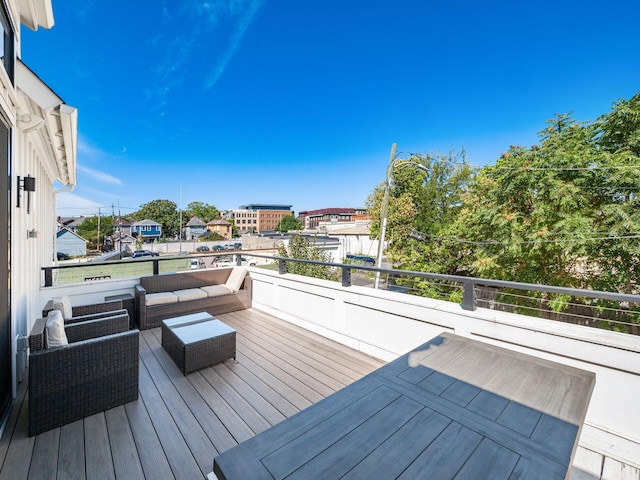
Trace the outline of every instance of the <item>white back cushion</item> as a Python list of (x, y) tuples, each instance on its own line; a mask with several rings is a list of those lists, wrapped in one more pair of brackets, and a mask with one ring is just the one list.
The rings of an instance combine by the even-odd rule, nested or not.
[(52, 308), (61, 312), (64, 320), (72, 319), (72, 308), (69, 296), (62, 296), (60, 297), (52, 297)]
[(64, 328), (64, 320), (60, 311), (56, 309), (49, 312), (47, 319), (45, 330), (46, 332), (47, 348), (68, 345), (68, 340)]
[(226, 282), (226, 286), (230, 288), (234, 293), (238, 291), (241, 287), (247, 272), (247, 270), (245, 267), (237, 266), (232, 268), (232, 270)]

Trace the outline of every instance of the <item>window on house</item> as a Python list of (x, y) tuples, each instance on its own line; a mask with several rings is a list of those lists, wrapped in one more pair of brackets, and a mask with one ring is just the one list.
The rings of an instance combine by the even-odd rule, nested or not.
[(0, 37), (0, 51), (2, 55), (2, 63), (13, 84), (14, 78), (14, 33), (9, 21), (9, 17), (6, 11), (5, 3), (3, 1), (0, 10), (0, 25), (2, 28), (2, 34)]

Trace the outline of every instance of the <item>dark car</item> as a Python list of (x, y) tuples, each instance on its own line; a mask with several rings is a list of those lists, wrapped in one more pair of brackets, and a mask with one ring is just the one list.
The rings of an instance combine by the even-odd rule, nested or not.
[(199, 245), (196, 249), (197, 252), (206, 252), (210, 251), (210, 248), (208, 246), (204, 245), (200, 246)]
[(132, 258), (152, 257), (160, 255), (158, 253), (147, 250), (137, 250), (137, 251), (133, 253)]
[(67, 254), (63, 252), (57, 252), (57, 260), (69, 260), (70, 258), (71, 257)]
[(216, 245), (212, 248), (217, 251), (225, 250), (225, 247), (222, 245)]

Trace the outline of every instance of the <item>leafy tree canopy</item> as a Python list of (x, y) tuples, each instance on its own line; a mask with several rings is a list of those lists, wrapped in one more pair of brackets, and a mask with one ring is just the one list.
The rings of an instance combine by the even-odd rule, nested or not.
[(99, 250), (98, 241), (100, 242), (100, 247), (103, 243), (105, 235), (111, 235), (113, 231), (113, 216), (92, 216), (90, 217), (85, 217), (82, 223), (77, 227), (76, 232), (77, 234), (89, 242), (88, 246), (90, 250)]
[[(440, 273), (460, 273), (458, 262), (458, 253), (443, 249), (442, 242), (432, 241), (432, 237), (446, 235), (462, 208), (462, 196), (468, 189), (474, 177), (475, 169), (467, 162), (465, 152), (456, 152), (452, 151), (447, 154), (420, 154), (412, 156), (392, 170), (387, 217), (387, 229), (386, 240), (390, 242), (387, 254), (394, 264), (401, 268)], [(385, 189), (384, 183), (377, 187), (367, 200), (367, 206), (373, 220), (371, 230), (374, 237), (380, 235), (381, 208)]]
[[(310, 240), (298, 234), (295, 234), (290, 237), (288, 248), (282, 243), (278, 246), (278, 256), (282, 257), (317, 261), (324, 262), (331, 262), (331, 257), (329, 253), (319, 247), (315, 246)], [(286, 262), (286, 268), (287, 272), (311, 277), (337, 281), (340, 277), (340, 272), (333, 267), (323, 265), (309, 264), (297, 262)]]
[(199, 201), (195, 201), (188, 204), (184, 212), (187, 218), (190, 218), (194, 216), (198, 217), (201, 220), (206, 223), (210, 221), (218, 219), (220, 216), (218, 209), (214, 205), (210, 205)]
[(147, 219), (152, 220), (161, 224), (163, 231), (163, 236), (168, 237), (172, 237), (177, 235), (179, 231), (179, 214), (176, 203), (172, 201), (164, 199), (159, 199), (143, 204), (140, 208), (134, 215), (136, 220), (139, 221)]
[(302, 229), (302, 225), (301, 221), (296, 218), (292, 215), (288, 215), (283, 217), (278, 223), (275, 228), (276, 231), (283, 232), (287, 232), (291, 230), (298, 230)]

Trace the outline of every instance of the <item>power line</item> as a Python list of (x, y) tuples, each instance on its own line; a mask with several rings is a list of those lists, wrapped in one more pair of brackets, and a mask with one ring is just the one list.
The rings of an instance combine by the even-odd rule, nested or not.
[(528, 167), (524, 166), (516, 167), (506, 167), (494, 165), (488, 167), (503, 170), (507, 170), (540, 171), (589, 171), (598, 170), (619, 169), (640, 168), (640, 165), (633, 165), (603, 166), (575, 167)]
[[(503, 242), (495, 240), (487, 240), (477, 241), (467, 240), (452, 236), (441, 236), (429, 234), (425, 234), (420, 232), (412, 232), (409, 237), (424, 242), (426, 237), (436, 240), (451, 241), (459, 243), (482, 246), (503, 246), (554, 243), (576, 243), (586, 241), (619, 240), (626, 239), (640, 239), (640, 234), (630, 235), (613, 235), (597, 237), (592, 237), (569, 239), (541, 240), (523, 241)], [(565, 233), (562, 235), (570, 235), (570, 233)]]

